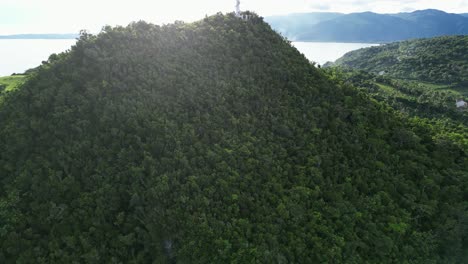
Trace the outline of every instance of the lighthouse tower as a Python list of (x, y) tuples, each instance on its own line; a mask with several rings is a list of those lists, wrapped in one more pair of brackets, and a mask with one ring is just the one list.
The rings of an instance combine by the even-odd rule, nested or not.
[(240, 0), (236, 0), (236, 4), (235, 8), (236, 8), (235, 14), (237, 17), (241, 17), (240, 6)]

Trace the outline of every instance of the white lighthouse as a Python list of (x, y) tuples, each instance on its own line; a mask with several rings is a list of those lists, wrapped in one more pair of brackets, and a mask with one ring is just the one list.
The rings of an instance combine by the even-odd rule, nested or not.
[(240, 8), (240, 0), (236, 0), (236, 4), (235, 8), (236, 8), (235, 14), (237, 17), (241, 17)]

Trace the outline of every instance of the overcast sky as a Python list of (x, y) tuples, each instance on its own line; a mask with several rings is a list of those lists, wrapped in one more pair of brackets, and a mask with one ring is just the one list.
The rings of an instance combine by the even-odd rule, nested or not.
[[(172, 22), (175, 20), (192, 21), (203, 18), (206, 14), (210, 15), (220, 11), (226, 13), (234, 10), (235, 0), (126, 0), (0, 0), (0, 35), (27, 33), (76, 33), (81, 29), (87, 29), (94, 33), (98, 32), (103, 25), (127, 25), (130, 21), (143, 20), (159, 24)], [(369, 11), (384, 13), (409, 12), (416, 10), (433, 8), (453, 13), (468, 13), (468, 0), (241, 0), (241, 9), (255, 11), (262, 16), (281, 14), (318, 11), (327, 12), (341, 12), (345, 13)]]

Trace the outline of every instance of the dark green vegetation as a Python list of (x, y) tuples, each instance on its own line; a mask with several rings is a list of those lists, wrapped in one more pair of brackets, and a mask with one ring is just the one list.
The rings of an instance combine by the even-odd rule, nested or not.
[(75, 39), (80, 36), (76, 34), (19, 34), (17, 35), (4, 35), (0, 36), (0, 39)]
[(337, 78), (330, 77), (312, 66), (302, 55), (258, 17), (243, 21), (233, 16), (219, 14), (192, 24), (175, 23), (161, 27), (141, 22), (124, 27), (106, 28), (97, 36), (83, 34), (69, 53), (50, 56), (49, 61), (33, 72), (21, 89), (7, 95), (0, 110), (0, 263), (107, 263), (462, 263), (468, 261), (468, 174), (467, 150), (449, 137), (443, 137), (426, 123), (416, 123)]
[(346, 54), (341, 58), (336, 61), (334, 65), (339, 66), (367, 71), (373, 73), (385, 72), (384, 76), (449, 85), (461, 93), (468, 94), (468, 36), (451, 36), (449, 37), (441, 37), (429, 39), (421, 39), (394, 43), (353, 51)]
[(335, 62), (325, 66), (341, 66), (326, 69), (327, 73), (332, 77), (336, 76), (362, 89), (374, 98), (387, 104), (409, 116), (416, 122), (422, 122), (433, 127), (439, 136), (449, 137), (463, 148), (468, 150), (468, 111), (464, 109), (457, 109), (455, 103), (457, 99), (465, 99), (468, 95), (468, 36), (453, 36), (428, 39), (422, 39), (390, 44), (358, 50), (346, 54)]
[(388, 104), (397, 110), (409, 116), (413, 121), (418, 123), (423, 122), (432, 127), (432, 130), (437, 132), (437, 137), (445, 137), (458, 144), (464, 149), (468, 149), (468, 111), (456, 108), (455, 101), (460, 98), (463, 98), (463, 94), (447, 85), (440, 85), (422, 82), (404, 80), (377, 75), (361, 71), (339, 68), (327, 68), (326, 71), (331, 78), (338, 78), (346, 81), (363, 90), (377, 100)]
[(409, 13), (385, 14), (380, 14), (369, 12), (345, 14), (333, 13), (323, 13), (295, 14), (284, 16), (280, 16), (267, 18), (267, 20), (273, 27), (284, 35), (297, 41), (352, 42), (382, 43), (417, 38), (425, 38), (446, 35), (459, 35), (468, 34), (468, 17), (461, 14), (454, 14), (446, 13), (442, 11), (429, 9), (430, 10), (422, 10)]

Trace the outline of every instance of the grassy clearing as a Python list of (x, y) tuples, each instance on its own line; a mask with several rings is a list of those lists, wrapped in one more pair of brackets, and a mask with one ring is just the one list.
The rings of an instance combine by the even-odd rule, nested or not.
[(25, 80), (25, 75), (16, 75), (12, 76), (0, 77), (0, 92), (9, 91), (13, 90), (19, 87)]
[(379, 83), (375, 83), (384, 93), (389, 95), (391, 96), (403, 98), (408, 98), (408, 96), (397, 89), (391, 86), (385, 84)]
[(13, 75), (15, 76), (10, 76), (0, 77), (0, 105), (1, 105), (4, 99), (3, 97), (6, 93), (14, 90), (21, 86), (24, 82), (26, 78), (25, 77), (27, 76), (23, 75)]

